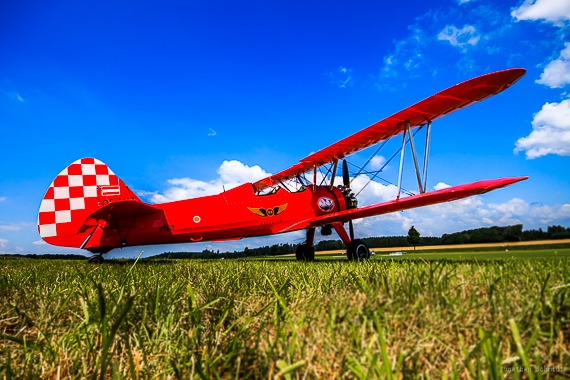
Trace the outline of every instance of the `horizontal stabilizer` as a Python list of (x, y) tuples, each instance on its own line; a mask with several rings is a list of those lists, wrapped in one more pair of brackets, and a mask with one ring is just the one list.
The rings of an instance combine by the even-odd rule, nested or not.
[(79, 232), (83, 232), (90, 228), (91, 228), (104, 222), (106, 226), (113, 226), (120, 225), (122, 228), (123, 221), (127, 223), (134, 218), (136, 218), (150, 214), (162, 212), (162, 211), (150, 205), (134, 200), (128, 200), (126, 201), (119, 201), (110, 203), (91, 214), (84, 222)]
[(83, 224), (79, 229), (78, 234), (89, 233), (89, 237), (83, 242), (81, 248), (88, 249), (100, 249), (107, 246), (112, 247), (125, 243), (125, 239), (131, 229), (139, 227), (136, 223), (143, 217), (150, 214), (155, 214), (163, 213), (163, 211), (137, 200), (125, 200), (112, 202), (102, 207), (88, 216)]

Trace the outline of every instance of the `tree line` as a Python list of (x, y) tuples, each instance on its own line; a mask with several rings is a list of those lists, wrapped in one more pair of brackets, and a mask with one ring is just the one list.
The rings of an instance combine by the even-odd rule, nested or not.
[[(570, 229), (557, 225), (549, 226), (546, 231), (539, 229), (523, 230), (522, 224), (512, 225), (513, 226), (500, 227), (496, 226), (479, 228), (448, 234), (444, 234), (440, 237), (419, 237), (410, 239), (410, 235), (406, 236), (396, 236), (370, 237), (361, 239), (370, 247), (377, 248), (383, 248), (422, 245), (442, 245), (488, 243), (560, 239), (570, 238)], [(166, 252), (152, 258), (232, 258), (262, 256), (275, 256), (294, 253), (298, 244), (281, 243), (257, 248), (246, 248), (242, 251), (227, 252), (213, 251), (207, 249), (201, 252)], [(323, 240), (314, 245), (316, 251), (343, 250), (347, 248), (341, 240)]]

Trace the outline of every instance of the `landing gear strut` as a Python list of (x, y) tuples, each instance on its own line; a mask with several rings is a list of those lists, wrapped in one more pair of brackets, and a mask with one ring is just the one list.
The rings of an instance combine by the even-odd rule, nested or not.
[(314, 245), (313, 245), (315, 233), (315, 228), (307, 228), (306, 242), (298, 246), (296, 252), (296, 259), (299, 261), (314, 261), (315, 254)]

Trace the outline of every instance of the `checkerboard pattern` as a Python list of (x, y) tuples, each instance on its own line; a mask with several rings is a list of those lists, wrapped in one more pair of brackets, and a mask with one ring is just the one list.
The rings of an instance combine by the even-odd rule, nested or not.
[(38, 216), (38, 230), (42, 238), (57, 236), (61, 229), (68, 229), (72, 221), (82, 223), (74, 228), (79, 228), (88, 214), (96, 210), (99, 206), (97, 188), (109, 190), (119, 190), (118, 177), (102, 162), (93, 158), (83, 158), (74, 162), (65, 169), (54, 179), (42, 200)]

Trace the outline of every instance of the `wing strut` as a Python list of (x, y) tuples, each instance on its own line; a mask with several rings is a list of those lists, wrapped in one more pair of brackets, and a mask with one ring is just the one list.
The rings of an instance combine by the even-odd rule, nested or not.
[(417, 156), (414, 142), (413, 137), (410, 130), (411, 129), (409, 120), (406, 123), (406, 127), (409, 137), (411, 150), (414, 163), (414, 164), (418, 186), (420, 193), (424, 192), (418, 164)]
[(317, 165), (314, 165), (313, 176), (313, 193), (316, 194), (317, 190)]
[(403, 170), (403, 169), (405, 154), (405, 149), (407, 133), (408, 129), (404, 129), (403, 134), (402, 145), (401, 149), (400, 164), (398, 178), (398, 191), (396, 200), (400, 198)]
[(334, 187), (334, 182), (336, 174), (338, 164), (338, 160), (337, 158), (334, 162), (334, 167), (332, 171), (332, 175), (330, 183), (330, 190), (332, 191)]
[(430, 138), (432, 121), (430, 120), (427, 125), (426, 136), (426, 142), (424, 154), (423, 176), (423, 192), (426, 192), (427, 182), (428, 157), (429, 149)]
[[(400, 164), (398, 178), (398, 193), (396, 199), (400, 199), (405, 152), (406, 142), (409, 141), (413, 160), (416, 177), (420, 194), (426, 193), (429, 145), (430, 141), (431, 127), (432, 122), (428, 121), (426, 136), (426, 144), (424, 153), (423, 172), (423, 176), (420, 172), (414, 140), (414, 133), (411, 132), (411, 126), (409, 121), (406, 121), (406, 126), (403, 131), (402, 147), (400, 149), (401, 156), (400, 159)], [(406, 141), (406, 136), (408, 140)]]

